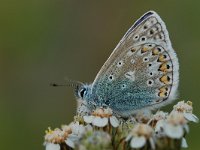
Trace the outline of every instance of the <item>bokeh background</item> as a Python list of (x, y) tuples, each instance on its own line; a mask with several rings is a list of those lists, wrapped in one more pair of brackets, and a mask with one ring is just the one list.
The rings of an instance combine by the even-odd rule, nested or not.
[[(191, 1), (187, 0), (168, 0), (164, 1), (156, 0), (146, 1), (142, 0), (109, 0), (96, 1), (90, 0), (30, 0), (1, 0), (0, 3), (0, 150), (21, 150), (25, 149), (34, 150), (41, 150), (45, 148), (42, 146), (44, 133), (45, 129), (49, 126), (53, 128), (58, 127), (62, 124), (66, 124), (71, 122), (76, 108), (76, 103), (72, 89), (65, 87), (54, 88), (48, 85), (52, 82), (65, 83), (65, 77), (86, 82), (92, 82), (100, 68), (124, 34), (137, 18), (150, 9), (158, 12), (166, 23), (169, 31), (173, 46), (177, 53), (180, 63), (180, 99), (189, 100), (193, 101), (195, 114), (200, 117), (200, 57), (200, 0), (195, 0)], [(200, 143), (199, 144), (200, 131), (199, 124), (191, 124), (190, 133), (187, 137), (189, 146), (188, 150), (195, 150), (199, 149)], [(165, 110), (170, 108), (169, 105)]]

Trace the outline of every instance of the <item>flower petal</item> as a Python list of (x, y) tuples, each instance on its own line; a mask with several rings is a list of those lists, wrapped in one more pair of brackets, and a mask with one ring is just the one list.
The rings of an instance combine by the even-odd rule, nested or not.
[(75, 122), (77, 123), (71, 123), (70, 126), (72, 130), (72, 133), (76, 135), (81, 136), (85, 131), (85, 127), (83, 125), (79, 125), (79, 122)]
[(108, 123), (108, 118), (105, 118), (95, 117), (93, 121), (92, 122), (93, 125), (99, 127), (103, 127), (107, 125)]
[(71, 139), (67, 138), (69, 139), (65, 140), (65, 143), (70, 147), (74, 148), (75, 147), (74, 143)]
[(93, 121), (95, 117), (93, 116), (83, 116), (84, 121), (87, 123), (92, 123), (92, 121)]
[(186, 125), (183, 125), (184, 130), (185, 128), (186, 133), (189, 133), (189, 128), (188, 124), (184, 124)]
[(150, 137), (149, 140), (151, 147), (152, 150), (155, 150), (156, 146), (155, 148), (155, 143), (152, 137)]
[(184, 117), (189, 121), (195, 122), (198, 123), (199, 121), (198, 117), (191, 113), (184, 113)]
[(188, 146), (187, 142), (185, 138), (182, 138), (181, 145), (182, 148), (188, 148)]
[(80, 137), (77, 135), (71, 134), (68, 136), (68, 140), (69, 139), (74, 142), (79, 140)]
[(130, 143), (132, 148), (139, 148), (143, 147), (146, 143), (146, 140), (144, 136), (139, 136), (141, 137), (133, 137), (131, 141), (131, 143)]
[(116, 128), (117, 127), (119, 126), (119, 121), (115, 116), (111, 116), (110, 118), (110, 122), (112, 126)]
[(85, 126), (85, 131), (92, 131), (93, 130), (92, 125), (89, 124)]
[(60, 145), (59, 144), (47, 143), (46, 146), (46, 150), (60, 150)]
[(184, 132), (182, 126), (179, 125), (175, 126), (170, 124), (166, 124), (164, 129), (167, 136), (175, 139), (179, 139), (183, 136)]
[(132, 135), (130, 134), (126, 137), (125, 141), (129, 141), (131, 139)]
[(163, 131), (164, 126), (165, 122), (164, 120), (160, 120), (156, 123), (155, 132), (159, 132)]

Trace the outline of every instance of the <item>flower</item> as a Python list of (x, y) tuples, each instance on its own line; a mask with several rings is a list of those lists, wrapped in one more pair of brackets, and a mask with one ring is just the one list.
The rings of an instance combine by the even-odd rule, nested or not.
[(48, 130), (44, 131), (46, 132), (45, 139), (45, 141), (49, 143), (54, 143), (59, 144), (65, 141), (65, 140), (68, 136), (68, 135), (72, 133), (71, 128), (69, 128), (69, 127), (64, 130), (62, 130), (58, 128), (57, 128), (53, 130), (52, 131), (50, 127), (49, 126)]
[(192, 113), (193, 109), (192, 104), (192, 102), (188, 101), (186, 103), (183, 101), (178, 102), (176, 105), (173, 106), (173, 110), (180, 112), (183, 112)]
[(68, 125), (63, 125), (59, 128), (52, 130), (50, 128), (46, 131), (45, 140), (44, 144), (47, 150), (80, 149), (78, 150), (96, 149), (94, 150), (111, 149), (116, 149), (116, 150), (128, 148), (129, 149), (152, 149), (150, 150), (159, 149), (180, 149), (180, 146), (184, 148), (188, 147), (185, 137), (186, 134), (189, 133), (189, 127), (188, 125), (189, 121), (198, 122), (198, 118), (193, 114), (192, 102), (187, 102), (181, 101), (174, 105), (173, 110), (169, 114), (162, 111), (157, 111), (154, 115), (149, 111), (138, 111), (134, 114), (128, 118), (124, 118), (119, 116), (115, 116), (110, 108), (98, 108), (92, 112), (88, 111), (87, 112), (80, 109), (80, 112), (74, 117), (74, 121)]
[(60, 150), (60, 145), (59, 144), (47, 143), (46, 146), (46, 150)]
[[(71, 128), (72, 132), (72, 134), (78, 136), (76, 137), (81, 137), (84, 133), (86, 129), (85, 126), (84, 126), (80, 124), (78, 123), (80, 122), (73, 122), (68, 126)], [(66, 127), (66, 124), (65, 126), (62, 126), (63, 131)]]
[(164, 125), (166, 122), (166, 121), (162, 119), (158, 121), (157, 122), (154, 130), (158, 137), (159, 136), (162, 137), (160, 136), (165, 136), (164, 129)]
[(140, 124), (136, 124), (134, 128), (132, 130), (130, 134), (126, 137), (126, 141), (130, 141), (130, 146), (133, 148), (142, 148), (147, 142), (148, 140), (150, 144), (152, 149), (155, 149), (155, 143), (154, 139), (153, 134), (154, 133), (152, 128), (148, 125), (147, 124), (143, 124), (139, 123)]
[(109, 108), (103, 109), (105, 108), (98, 108), (92, 112), (91, 115), (83, 116), (83, 118), (86, 123), (90, 123), (95, 126), (100, 127), (104, 127), (109, 123), (115, 128), (119, 126), (119, 121), (116, 117), (112, 115), (112, 110)]
[(176, 111), (184, 114), (184, 116), (188, 121), (192, 121), (197, 123), (199, 121), (198, 117), (193, 114), (192, 112), (193, 110), (192, 103), (191, 101), (187, 101), (186, 103), (183, 101), (178, 102), (175, 106), (174, 104), (173, 111)]
[(167, 115), (168, 115), (168, 113), (161, 111), (157, 111), (156, 114), (153, 115), (153, 119), (158, 121), (159, 120), (166, 119)]
[(91, 131), (87, 132), (86, 133), (83, 137), (82, 137), (78, 146), (78, 149), (81, 150), (86, 150), (90, 149), (94, 150), (93, 149), (97, 150), (108, 149), (106, 150), (111, 149), (111, 139), (110, 135), (106, 132), (100, 131), (96, 131), (90, 132)]
[(179, 139), (183, 137), (184, 133), (184, 129), (188, 130), (186, 129), (188, 128), (187, 125), (187, 121), (184, 116), (183, 113), (177, 112), (173, 112), (168, 116), (163, 128), (164, 128), (164, 130), (167, 136), (174, 139)]
[(63, 125), (62, 124), (61, 129), (57, 128), (53, 130), (52, 131), (49, 127), (48, 130), (47, 129), (45, 137), (45, 141), (44, 145), (46, 146), (46, 150), (61, 150), (60, 145), (64, 143), (65, 144), (70, 147), (73, 148), (75, 147), (75, 143), (80, 139), (87, 129), (89, 129), (88, 125), (87, 127), (79, 124), (79, 122), (73, 122), (69, 125)]
[(46, 130), (45, 141), (44, 145), (46, 146), (46, 150), (60, 150), (60, 144), (65, 143), (69, 146), (72, 147), (73, 147), (73, 144), (69, 142), (65, 142), (68, 141), (70, 138), (69, 137), (72, 132), (71, 128), (69, 126), (65, 126), (62, 130), (58, 128), (57, 128), (53, 130), (51, 130), (50, 126), (47, 131)]
[[(168, 115), (168, 113), (161, 111), (157, 111), (156, 114), (154, 114), (147, 124), (152, 125), (150, 126), (155, 127), (157, 123), (161, 120), (165, 120)], [(160, 130), (160, 126), (158, 127), (157, 125), (156, 129), (157, 131)], [(158, 124), (159, 125), (161, 122)]]
[(185, 138), (183, 137), (181, 141), (181, 147), (184, 148), (188, 148), (188, 145)]
[(140, 123), (146, 123), (151, 119), (152, 115), (151, 111), (147, 109), (143, 109), (145, 110), (141, 110), (136, 113), (135, 116), (136, 121)]

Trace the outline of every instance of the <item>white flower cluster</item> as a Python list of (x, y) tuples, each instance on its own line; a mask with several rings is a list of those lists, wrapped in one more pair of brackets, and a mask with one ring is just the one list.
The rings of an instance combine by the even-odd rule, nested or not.
[[(198, 118), (193, 114), (192, 113), (193, 108), (192, 107), (192, 103), (188, 101), (189, 102), (179, 101), (177, 105), (176, 104), (170, 114), (166, 113), (162, 111), (159, 111), (150, 118), (147, 124), (136, 124), (129, 135), (126, 139), (126, 141), (130, 141), (130, 146), (133, 148), (141, 148), (145, 145), (148, 140), (152, 149), (155, 149), (155, 141), (162, 137), (167, 137), (171, 139), (180, 139), (182, 142), (182, 147), (187, 147), (187, 143), (185, 137), (184, 139), (184, 134), (189, 132), (189, 128), (187, 123), (190, 121), (197, 122), (198, 122)], [(146, 115), (144, 115), (144, 118), (147, 118)], [(142, 116), (139, 117), (142, 118)]]
[(66, 125), (62, 125), (61, 129), (57, 128), (53, 130), (52, 131), (49, 127), (48, 130), (46, 132), (44, 145), (46, 146), (46, 150), (61, 150), (60, 144), (66, 144), (67, 148), (68, 147), (74, 148), (75, 146), (75, 142), (79, 140), (85, 131), (87, 129), (82, 125), (81, 125), (77, 122), (74, 123), (72, 123), (68, 126)]
[[(75, 121), (68, 125), (63, 125), (60, 130), (57, 128), (53, 130), (49, 128), (46, 132), (44, 145), (46, 146), (46, 150), (58, 150), (75, 149), (84, 150), (89, 149), (93, 150), (104, 149), (101, 147), (112, 149), (110, 146), (117, 150), (121, 149), (125, 147), (128, 149), (132, 148), (137, 149), (142, 149), (144, 146), (148, 149), (156, 150), (159, 146), (159, 142), (163, 147), (163, 143), (166, 143), (166, 140), (180, 141), (182, 147), (187, 147), (187, 143), (185, 137), (186, 134), (189, 133), (189, 129), (188, 122), (198, 122), (198, 118), (193, 114), (193, 110), (192, 103), (188, 101), (188, 102), (181, 101), (174, 105), (172, 112), (168, 113), (161, 111), (157, 111), (154, 115), (149, 111), (138, 112), (138, 113), (126, 120), (117, 116), (115, 116), (110, 108), (98, 108), (94, 111), (76, 115), (75, 117)], [(94, 144), (99, 145), (99, 147), (95, 147)], [(165, 144), (167, 150), (168, 144)]]

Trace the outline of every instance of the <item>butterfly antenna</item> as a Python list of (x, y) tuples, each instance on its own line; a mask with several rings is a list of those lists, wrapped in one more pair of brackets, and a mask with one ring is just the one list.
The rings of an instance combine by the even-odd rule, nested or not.
[(50, 86), (56, 87), (59, 86), (68, 86), (64, 84), (51, 83), (50, 82)]
[(54, 83), (50, 83), (50, 86), (56, 87), (61, 86), (74, 87), (72, 88), (79, 87), (81, 84), (82, 86), (82, 83), (78, 81), (68, 80), (67, 83), (63, 84)]

